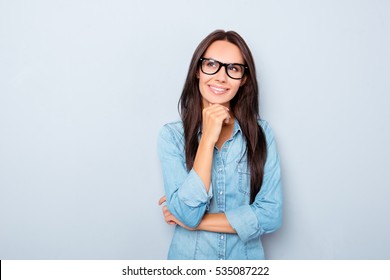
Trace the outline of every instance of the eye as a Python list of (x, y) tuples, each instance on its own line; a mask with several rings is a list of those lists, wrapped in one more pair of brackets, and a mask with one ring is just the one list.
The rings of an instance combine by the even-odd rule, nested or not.
[(242, 70), (240, 65), (233, 64), (229, 64), (231, 65), (228, 65), (228, 70), (234, 72), (241, 72)]
[(217, 62), (213, 60), (207, 60), (206, 62), (206, 66), (209, 67), (214, 68), (218, 66)]

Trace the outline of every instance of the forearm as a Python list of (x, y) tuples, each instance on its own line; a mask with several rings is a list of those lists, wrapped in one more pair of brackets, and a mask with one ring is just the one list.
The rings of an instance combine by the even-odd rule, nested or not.
[(210, 102), (208, 107), (203, 108), (202, 115), (202, 135), (198, 147), (194, 162), (193, 168), (198, 175), (202, 180), (204, 184), (207, 192), (209, 191), (211, 179), (212, 165), (214, 149), (215, 145), (220, 137), (221, 132), (223, 124), (230, 119), (229, 110), (228, 108), (219, 104), (210, 104)]
[(228, 221), (225, 214), (223, 213), (209, 213), (204, 215), (200, 223), (196, 229), (196, 230), (200, 230), (214, 232), (232, 233), (236, 233), (236, 232), (232, 227)]
[(211, 179), (212, 161), (213, 159), (214, 145), (213, 143), (204, 138), (201, 138), (198, 148), (196, 156), (194, 162), (193, 168), (198, 175), (201, 179), (202, 180), (207, 192), (209, 191)]

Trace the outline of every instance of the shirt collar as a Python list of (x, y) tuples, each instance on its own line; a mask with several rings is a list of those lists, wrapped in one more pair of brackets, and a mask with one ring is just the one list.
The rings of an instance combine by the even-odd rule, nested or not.
[(232, 134), (232, 138), (234, 137), (236, 133), (241, 132), (241, 128), (237, 119), (235, 117), (234, 119), (234, 126)]

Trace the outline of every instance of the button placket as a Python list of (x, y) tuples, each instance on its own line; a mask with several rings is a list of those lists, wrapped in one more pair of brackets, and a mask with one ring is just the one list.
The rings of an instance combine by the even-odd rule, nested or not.
[[(219, 180), (218, 189), (219, 198), (218, 201), (218, 209), (220, 213), (224, 213), (226, 209), (226, 201), (225, 197), (226, 193), (226, 172), (225, 165), (228, 148), (230, 141), (227, 141), (223, 146), (223, 147), (219, 153), (217, 171), (218, 169), (218, 182)], [(220, 260), (226, 259), (226, 233), (220, 233), (218, 239), (218, 256)]]

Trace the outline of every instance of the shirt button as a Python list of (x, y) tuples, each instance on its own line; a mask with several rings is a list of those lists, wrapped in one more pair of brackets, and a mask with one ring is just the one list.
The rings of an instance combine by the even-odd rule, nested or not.
[(219, 194), (222, 195), (223, 193), (223, 191), (220, 191)]
[(221, 235), (220, 239), (224, 239), (224, 237), (225, 236)]

